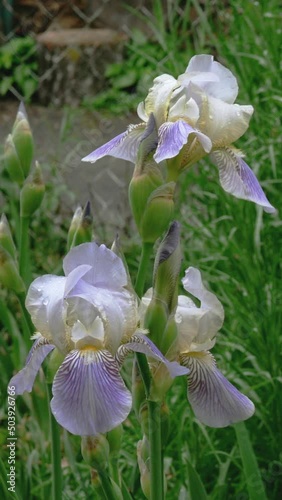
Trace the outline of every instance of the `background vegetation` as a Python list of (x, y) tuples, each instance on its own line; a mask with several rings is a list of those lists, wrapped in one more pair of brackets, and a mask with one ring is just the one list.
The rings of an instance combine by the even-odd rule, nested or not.
[[(151, 32), (151, 37), (135, 31), (126, 49), (126, 58), (122, 66), (113, 65), (107, 70), (111, 87), (92, 102), (84, 102), (84, 106), (94, 106), (110, 113), (123, 113), (143, 98), (156, 75), (167, 71), (175, 76), (184, 71), (190, 57), (196, 53), (212, 53), (237, 76), (240, 90), (238, 103), (254, 105), (255, 113), (249, 130), (237, 145), (246, 152), (246, 160), (256, 173), (271, 202), (279, 211), (271, 217), (252, 204), (232, 198), (219, 187), (217, 170), (204, 160), (184, 175), (180, 184), (177, 217), (182, 222), (183, 254), (183, 270), (189, 265), (199, 267), (211, 289), (218, 295), (225, 308), (226, 319), (214, 351), (219, 366), (232, 381), (256, 403), (256, 414), (246, 424), (260, 473), (249, 473), (236, 436), (240, 435), (240, 428), (210, 429), (196, 421), (186, 401), (184, 380), (178, 380), (167, 397), (171, 412), (165, 462), (169, 486), (167, 500), (197, 498), (193, 493), (194, 477), (189, 464), (197, 471), (211, 499), (231, 499), (265, 498), (260, 481), (260, 476), (268, 499), (275, 500), (280, 498), (282, 486), (282, 451), (281, 414), (282, 403), (281, 344), (282, 309), (281, 264), (282, 233), (281, 210), (281, 137), (281, 14), (278, 0), (256, 2), (239, 0), (206, 2), (167, 2), (155, 1), (153, 11), (143, 18)], [(47, 499), (51, 489), (51, 464), (46, 387), (41, 374), (32, 393), (17, 399), (17, 470), (18, 498)], [(95, 498), (91, 492), (88, 468), (82, 461), (79, 438), (62, 431), (62, 465), (64, 472), (64, 499), (78, 499)], [(6, 443), (5, 396), (7, 383), (12, 373), (22, 365), (26, 354), (19, 329), (13, 319), (13, 338), (4, 327), (0, 340), (1, 368), (1, 386), (4, 404), (0, 415), (3, 420), (0, 441)], [(134, 485), (134, 500), (143, 498), (139, 485), (135, 483), (136, 443), (140, 437), (139, 427), (133, 413), (125, 424), (124, 442), (120, 463), (126, 481)], [(50, 238), (55, 238), (51, 245), (43, 244), (43, 256), (47, 246), (56, 249), (55, 255), (47, 256), (49, 272), (53, 272), (65, 250), (64, 244), (65, 230), (55, 230), (47, 216), (43, 226)], [(137, 247), (130, 240), (127, 244), (127, 255), (134, 275)], [(2, 291), (1, 296), (17, 311), (15, 300)], [(5, 455), (1, 471), (3, 491), (7, 493), (5, 482)], [(54, 207), (51, 190), (45, 213), (50, 213)], [(41, 273), (43, 258), (39, 256), (34, 273)], [(130, 377), (130, 364), (125, 366), (125, 377)], [(5, 194), (9, 188), (5, 180), (1, 188)], [(38, 254), (40, 250), (35, 233), (34, 245)]]

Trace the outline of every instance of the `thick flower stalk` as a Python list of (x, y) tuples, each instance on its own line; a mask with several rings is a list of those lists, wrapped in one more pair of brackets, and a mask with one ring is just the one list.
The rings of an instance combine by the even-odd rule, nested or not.
[(35, 341), (27, 359), (25, 367), (12, 378), (9, 385), (14, 385), (16, 394), (21, 394), (25, 391), (31, 391), (36, 375), (43, 361), (50, 352), (54, 350), (52, 364), (57, 366), (52, 388), (51, 409), (57, 421), (71, 433), (83, 436), (95, 435), (109, 431), (123, 422), (130, 412), (132, 402), (131, 393), (126, 387), (119, 373), (120, 367), (125, 355), (133, 351), (141, 352), (164, 363), (172, 377), (186, 373), (188, 369), (174, 362), (168, 362), (151, 341), (138, 328), (138, 307), (137, 298), (129, 282), (128, 274), (120, 257), (103, 245), (99, 246), (93, 242), (76, 246), (68, 253), (63, 262), (64, 276), (45, 275), (34, 280), (28, 291), (26, 305), (38, 333), (34, 335)]
[(158, 134), (156, 148), (153, 157), (156, 163), (167, 161), (168, 181), (176, 180), (179, 174), (208, 154), (218, 168), (220, 182), (224, 190), (238, 198), (252, 201), (261, 206), (268, 212), (275, 212), (274, 208), (267, 199), (255, 175), (243, 159), (243, 154), (232, 145), (247, 131), (254, 108), (250, 105), (240, 105), (235, 103), (238, 92), (238, 84), (233, 74), (210, 55), (197, 55), (191, 59), (185, 72), (176, 79), (172, 75), (164, 74), (156, 78), (144, 102), (139, 104), (137, 112), (143, 123), (129, 126), (127, 130), (85, 157), (83, 161), (94, 162), (107, 155), (135, 162), (142, 135), (151, 114), (154, 115)]
[[(203, 285), (200, 270), (189, 266), (182, 281), (185, 290), (199, 300), (201, 304), (198, 308), (191, 298), (183, 295), (178, 296), (178, 304), (174, 315), (174, 319), (177, 327), (177, 339), (171, 350), (173, 357), (179, 359), (181, 363), (189, 369), (188, 380), (187, 396), (197, 418), (203, 423), (212, 427), (224, 427), (251, 417), (255, 409), (253, 403), (244, 395), (239, 392), (223, 375), (217, 368), (214, 357), (209, 351), (215, 344), (217, 331), (222, 327), (224, 316), (223, 306), (214, 294), (207, 290)], [(143, 308), (148, 308), (153, 293), (151, 288), (142, 299)]]

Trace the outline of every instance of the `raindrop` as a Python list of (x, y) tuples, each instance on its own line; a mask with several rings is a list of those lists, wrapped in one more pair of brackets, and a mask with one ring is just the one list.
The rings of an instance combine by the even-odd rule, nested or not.
[(183, 319), (181, 314), (180, 313), (176, 313), (175, 315), (175, 319), (176, 323), (181, 323)]
[(212, 120), (213, 120), (213, 115), (209, 115), (209, 119)]
[(47, 298), (43, 300), (43, 305), (46, 306), (48, 305), (49, 301), (49, 299)]

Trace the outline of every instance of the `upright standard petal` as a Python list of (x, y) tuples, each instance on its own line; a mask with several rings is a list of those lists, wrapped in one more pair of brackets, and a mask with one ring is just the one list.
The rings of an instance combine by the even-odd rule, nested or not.
[(246, 419), (252, 416), (255, 410), (253, 403), (244, 395), (237, 390), (223, 375), (217, 368), (213, 356), (208, 352), (200, 352), (202, 353), (182, 354), (181, 361), (190, 371), (188, 378), (188, 399), (192, 407), (197, 418), (203, 423), (211, 427), (224, 427)]
[(197, 55), (192, 57), (184, 74), (179, 77), (180, 82), (187, 82), (188, 79), (197, 85), (207, 93), (207, 94), (220, 99), (228, 103), (233, 103), (237, 97), (238, 91), (238, 86), (237, 81), (232, 72), (219, 63), (214, 61), (214, 57), (210, 55)]
[(124, 133), (120, 134), (105, 144), (100, 147), (96, 149), (91, 153), (82, 159), (82, 161), (87, 162), (95, 163), (99, 159), (107, 155), (126, 160), (131, 161), (135, 164), (136, 156), (141, 138), (145, 128), (145, 124), (139, 124), (137, 125), (130, 125)]
[(144, 108), (139, 105), (138, 112), (143, 117), (145, 112), (148, 117), (152, 112), (153, 113), (158, 127), (167, 120), (170, 98), (174, 89), (178, 88), (180, 85), (175, 78), (168, 74), (164, 74), (154, 79), (154, 84), (152, 88), (150, 88), (148, 95), (145, 100), (144, 104)]
[(211, 152), (212, 144), (209, 138), (191, 126), (183, 120), (178, 120), (175, 122), (165, 122), (159, 129), (159, 137), (158, 146), (154, 158), (157, 163), (158, 163), (166, 159), (172, 158), (178, 155), (183, 146), (187, 143), (190, 134), (194, 134), (202, 146), (204, 151)]
[(15, 386), (15, 394), (18, 395), (22, 394), (26, 391), (31, 392), (36, 376), (43, 362), (46, 357), (56, 346), (50, 344), (44, 337), (40, 336), (34, 343), (31, 349), (27, 358), (25, 367), (10, 380), (9, 386)]
[(266, 212), (270, 213), (274, 213), (276, 210), (270, 203), (266, 197), (255, 175), (239, 154), (231, 148), (223, 148), (213, 152), (210, 156), (212, 160), (219, 168), (219, 176), (221, 185), (225, 191), (233, 195), (238, 198), (251, 201), (263, 207)]
[(52, 275), (45, 275), (34, 280), (29, 288), (26, 299), (26, 307), (37, 330), (51, 342), (55, 344), (60, 351), (64, 352), (66, 348), (65, 327), (64, 291), (65, 289), (66, 278)]
[(92, 348), (81, 350), (74, 350), (68, 354), (55, 376), (53, 386), (53, 398), (51, 402), (51, 409), (57, 421), (71, 433), (83, 436), (92, 436), (110, 431), (124, 421), (130, 412), (132, 401), (131, 395), (120, 376), (117, 364), (109, 352), (96, 350)]
[(177, 362), (174, 361), (172, 362), (168, 360), (164, 356), (150, 339), (144, 335), (140, 334), (132, 337), (129, 342), (119, 347), (116, 356), (117, 362), (121, 365), (126, 355), (132, 352), (137, 352), (145, 354), (150, 357), (160, 362), (164, 363), (169, 372), (170, 376), (173, 378), (179, 376), (184, 375), (188, 373), (187, 368), (182, 366)]
[[(69, 283), (69, 279), (74, 284), (72, 277), (69, 278), (69, 274), (81, 266), (90, 266), (89, 272), (84, 274), (83, 279), (88, 283), (99, 288), (115, 289), (124, 287), (127, 283), (127, 274), (123, 263), (120, 257), (110, 250), (103, 244), (99, 246), (94, 242), (89, 243), (84, 243), (71, 249), (63, 261), (63, 268), (65, 273), (68, 278), (66, 283)], [(68, 286), (69, 291), (71, 290)]]
[[(185, 290), (195, 296), (202, 303), (199, 308), (194, 305), (190, 299), (183, 300), (182, 296), (180, 296), (179, 305), (176, 312), (176, 320), (179, 333), (179, 344), (181, 352), (185, 348), (185, 344), (192, 341), (196, 344), (202, 344), (213, 339), (213, 338), (222, 326), (224, 318), (224, 310), (222, 305), (215, 295), (211, 292), (207, 290), (203, 284), (200, 271), (190, 266), (186, 271), (185, 276), (182, 281)], [(187, 344), (185, 350), (190, 347)]]

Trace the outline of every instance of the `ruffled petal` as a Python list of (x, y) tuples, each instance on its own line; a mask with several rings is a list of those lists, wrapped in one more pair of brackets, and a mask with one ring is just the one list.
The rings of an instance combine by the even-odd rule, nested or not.
[(187, 374), (187, 368), (182, 366), (177, 362), (174, 361), (172, 362), (166, 359), (161, 352), (149, 338), (144, 335), (140, 334), (141, 335), (134, 335), (129, 342), (119, 347), (119, 348), (116, 354), (116, 358), (119, 364), (122, 364), (125, 356), (131, 352), (137, 352), (145, 354), (150, 357), (165, 364), (166, 368), (168, 369), (169, 373), (172, 378), (183, 375)]
[(126, 160), (130, 161), (135, 163), (136, 157), (137, 152), (141, 138), (145, 128), (145, 124), (139, 124), (137, 125), (130, 125), (124, 133), (120, 134), (105, 144), (100, 147), (96, 149), (91, 153), (82, 159), (82, 161), (94, 163), (99, 159), (107, 155)]
[(255, 408), (252, 402), (244, 395), (237, 390), (223, 375), (217, 368), (213, 356), (208, 352), (205, 352), (182, 356), (181, 362), (191, 370), (188, 376), (188, 399), (192, 407), (197, 418), (203, 423), (211, 427), (225, 427), (231, 424), (247, 419), (253, 415)]
[(263, 207), (266, 212), (273, 213), (277, 210), (273, 207), (266, 197), (255, 175), (250, 168), (244, 161), (240, 155), (230, 148), (224, 148), (213, 152), (210, 156), (212, 160), (219, 168), (219, 176), (221, 185), (225, 191), (233, 195), (238, 198), (251, 201)]
[(31, 316), (33, 322), (37, 330), (50, 341), (55, 344), (60, 351), (64, 352), (66, 347), (65, 330), (65, 320), (64, 295), (66, 280), (66, 278), (52, 275), (45, 275), (34, 280), (29, 288), (26, 299), (26, 306)]
[(70, 432), (77, 435), (93, 436), (110, 431), (124, 421), (130, 412), (132, 401), (131, 395), (120, 376), (117, 364), (109, 352), (90, 349), (85, 349), (81, 351), (74, 350), (67, 356), (56, 374), (53, 385), (53, 398), (51, 402), (51, 409), (57, 421)]
[(18, 395), (22, 394), (26, 391), (31, 392), (36, 376), (43, 362), (46, 357), (56, 346), (49, 344), (47, 340), (44, 337), (40, 336), (34, 343), (31, 349), (27, 358), (25, 367), (10, 380), (9, 386), (15, 386), (15, 394)]
[(127, 274), (123, 263), (120, 257), (110, 250), (103, 244), (99, 246), (94, 242), (82, 244), (71, 249), (63, 261), (63, 267), (65, 274), (68, 278), (66, 288), (69, 288), (69, 279), (74, 280), (68, 276), (71, 272), (81, 266), (90, 265), (90, 271), (84, 274), (83, 279), (93, 286), (110, 289), (120, 288), (127, 285)]
[(124, 289), (117, 290), (94, 287), (88, 283), (80, 281), (67, 297), (68, 309), (68, 320), (79, 320), (88, 328), (98, 314), (103, 321), (105, 330), (105, 345), (113, 354), (120, 344), (122, 338), (132, 334), (136, 329), (138, 319), (137, 300), (135, 294)]
[(190, 266), (186, 271), (185, 276), (182, 281), (185, 290), (192, 294), (201, 302), (201, 306), (197, 307), (189, 297), (180, 296), (178, 300), (178, 306), (176, 312), (175, 318), (179, 332), (179, 347), (181, 352), (191, 349), (191, 341), (195, 344), (195, 350), (197, 350), (197, 344), (203, 344), (211, 341), (218, 331), (222, 326), (224, 318), (224, 310), (222, 305), (215, 295), (211, 292), (207, 290), (203, 284), (200, 271)]
[(211, 55), (197, 55), (192, 57), (184, 74), (179, 77), (179, 81), (183, 84), (187, 84), (191, 81), (203, 90), (209, 95), (217, 98), (229, 103), (233, 103), (237, 97), (238, 91), (238, 86), (237, 81), (232, 72), (219, 63), (214, 61), (214, 57)]
[(144, 107), (139, 107), (139, 112), (142, 117), (144, 113), (148, 116), (153, 112), (158, 128), (163, 123), (167, 121), (168, 112), (170, 100), (173, 90), (180, 86), (180, 85), (175, 78), (168, 74), (164, 74), (154, 79), (154, 85), (149, 91), (148, 95), (145, 100)]
[(159, 140), (157, 149), (153, 159), (158, 163), (166, 159), (175, 157), (187, 142), (190, 134), (195, 134), (195, 135), (201, 144), (204, 150), (207, 152), (211, 151), (212, 144), (209, 138), (197, 130), (196, 130), (183, 120), (179, 120), (175, 122), (167, 122), (162, 125), (159, 129)]

